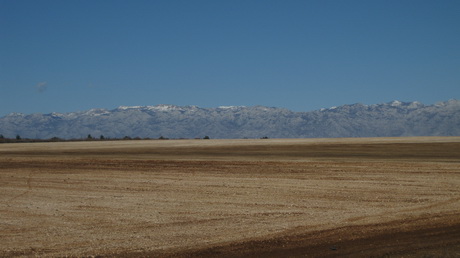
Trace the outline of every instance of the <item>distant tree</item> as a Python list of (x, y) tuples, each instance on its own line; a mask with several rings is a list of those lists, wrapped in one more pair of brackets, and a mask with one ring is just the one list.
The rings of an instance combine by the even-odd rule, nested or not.
[(21, 140), (21, 139), (20, 135), (16, 135), (16, 140)]
[(161, 136), (157, 139), (163, 140), (166, 139), (165, 137)]
[(87, 139), (92, 139), (94, 138), (90, 135), (92, 134), (88, 134)]
[(4, 137), (1, 133), (0, 135), (0, 139), (4, 139)]
[(263, 137), (260, 138), (262, 139), (269, 139), (269, 137), (265, 136)]
[(123, 139), (124, 140), (131, 140), (132, 138), (128, 136), (124, 136)]
[(100, 135), (100, 140), (104, 140), (106, 138), (102, 135)]
[(49, 140), (55, 142), (59, 141), (63, 141), (58, 137), (53, 137)]
[(210, 139), (210, 137), (208, 136), (206, 136), (202, 139)]

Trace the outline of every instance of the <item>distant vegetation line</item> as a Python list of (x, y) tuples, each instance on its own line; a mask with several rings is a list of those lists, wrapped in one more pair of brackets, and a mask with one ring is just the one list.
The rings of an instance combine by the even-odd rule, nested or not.
[[(158, 138), (143, 137), (145, 138), (125, 136), (121, 138), (107, 138), (102, 135), (98, 137), (94, 137), (89, 134), (86, 138), (81, 138), (65, 139), (57, 137), (53, 137), (48, 139), (40, 139), (22, 138), (19, 134), (14, 138), (7, 138), (0, 134), (0, 143), (23, 143), (46, 142), (68, 142), (89, 141), (118, 141), (141, 140), (169, 140), (170, 138), (165, 137), (161, 136)], [(202, 138), (193, 138), (196, 139), (210, 139), (209, 135)], [(190, 139), (188, 138), (173, 138), (176, 139)], [(262, 137), (262, 139), (266, 139), (269, 137)]]

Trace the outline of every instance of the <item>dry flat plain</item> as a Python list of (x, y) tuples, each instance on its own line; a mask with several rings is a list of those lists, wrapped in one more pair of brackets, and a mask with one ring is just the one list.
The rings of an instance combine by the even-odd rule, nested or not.
[(124, 141), (0, 144), (0, 256), (63, 256), (190, 257), (198, 256), (233, 257), (239, 256), (288, 257), (304, 256), (311, 257), (382, 257), (460, 257), (460, 137), (416, 137), (406, 138), (306, 139), (230, 140), (176, 140)]

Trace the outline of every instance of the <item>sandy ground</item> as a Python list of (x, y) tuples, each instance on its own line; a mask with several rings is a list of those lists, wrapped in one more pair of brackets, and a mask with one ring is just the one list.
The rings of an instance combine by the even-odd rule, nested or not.
[(460, 257), (460, 137), (412, 137), (405, 138), (307, 139), (231, 140), (173, 140), (0, 144), (0, 256), (140, 256), (189, 257), (198, 256), (233, 257), (237, 256), (378, 257), (384, 256), (405, 257)]

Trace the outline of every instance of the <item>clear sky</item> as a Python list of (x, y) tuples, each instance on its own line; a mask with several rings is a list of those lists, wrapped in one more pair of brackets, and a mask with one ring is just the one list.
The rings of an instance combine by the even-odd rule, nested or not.
[(450, 99), (460, 99), (460, 0), (434, 0), (430, 1), (418, 0), (300, 0), (182, 0), (149, 1), (87, 0), (0, 0), (0, 116), (13, 112), (40, 113), (82, 111), (92, 108), (112, 109), (122, 105), (149, 105), (166, 104), (214, 107), (225, 105), (261, 105), (286, 108), (296, 111), (309, 111), (326, 107), (357, 103), (370, 104), (388, 102), (393, 100), (418, 101), (428, 104)]

